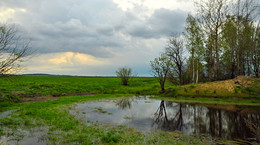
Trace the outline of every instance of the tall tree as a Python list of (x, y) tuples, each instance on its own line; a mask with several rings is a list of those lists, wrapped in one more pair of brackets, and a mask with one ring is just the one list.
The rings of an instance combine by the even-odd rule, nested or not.
[(246, 75), (246, 69), (248, 66), (249, 62), (248, 58), (251, 47), (249, 42), (248, 39), (250, 39), (250, 26), (252, 23), (254, 19), (256, 10), (256, 6), (257, 4), (255, 0), (238, 0), (233, 3), (232, 8), (230, 14), (232, 16), (235, 18), (236, 29), (237, 30), (232, 33), (236, 33), (237, 37), (236, 39), (236, 43), (234, 46), (236, 50), (236, 59), (237, 63), (236, 68), (236, 74), (239, 75)]
[(185, 28), (185, 32), (184, 35), (186, 39), (186, 47), (188, 48), (189, 52), (191, 55), (191, 62), (192, 78), (192, 82), (194, 83), (198, 83), (199, 77), (199, 69), (203, 69), (199, 67), (199, 65), (203, 59), (202, 60), (204, 47), (203, 44), (203, 40), (204, 36), (202, 31), (198, 24), (199, 22), (199, 20), (189, 14), (186, 20)]
[(232, 4), (231, 3), (230, 9), (231, 9), (226, 17), (223, 27), (222, 25), (223, 34), (222, 38), (224, 42), (223, 62), (224, 67), (228, 70), (226, 73), (231, 75), (227, 78), (233, 78), (239, 75), (246, 75), (250, 76), (255, 74), (254, 70), (256, 70), (254, 65), (258, 63), (254, 63), (258, 55), (256, 54), (257, 46), (257, 28), (256, 21), (254, 20), (256, 9), (256, 5), (255, 1), (251, 0), (238, 0)]
[[(220, 79), (221, 72), (220, 68), (220, 64), (221, 44), (221, 34), (220, 36), (221, 31), (221, 27), (223, 24), (227, 11), (227, 0), (200, 0), (200, 1), (195, 3), (195, 4), (197, 8), (198, 16), (202, 19), (201, 23), (200, 23), (206, 36), (207, 36), (208, 41), (207, 42), (207, 49), (209, 59), (207, 59), (208, 66), (210, 67), (208, 70), (208, 75), (209, 73), (210, 80), (216, 79)], [(215, 77), (213, 73), (215, 70)]]
[(179, 79), (179, 84), (182, 85), (183, 83), (182, 77), (183, 73), (185, 60), (184, 53), (184, 41), (182, 37), (181, 36), (177, 37), (178, 36), (171, 36), (168, 41), (168, 45), (165, 49), (165, 53), (169, 58), (172, 62), (175, 67), (174, 68), (174, 69), (178, 75)]
[(229, 78), (233, 79), (236, 75), (236, 63), (237, 65), (236, 59), (236, 55), (237, 51), (235, 46), (236, 46), (237, 33), (235, 33), (237, 28), (235, 20), (236, 19), (232, 16), (227, 16), (227, 18), (223, 26), (222, 25), (223, 32), (222, 30), (223, 46), (224, 49), (222, 57), (224, 72), (225, 70), (224, 75), (226, 75), (226, 78), (231, 79)]
[(252, 57), (252, 65), (255, 77), (260, 77), (260, 23), (259, 21), (253, 32), (253, 41), (252, 54), (251, 59)]

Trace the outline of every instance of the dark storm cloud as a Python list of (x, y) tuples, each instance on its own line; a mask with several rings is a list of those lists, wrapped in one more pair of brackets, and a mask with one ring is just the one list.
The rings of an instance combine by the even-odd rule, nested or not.
[[(121, 34), (134, 38), (137, 37), (141, 41), (145, 39), (167, 37), (172, 32), (179, 32), (183, 30), (183, 26), (186, 16), (186, 12), (179, 10), (171, 10), (161, 9), (155, 10), (151, 16), (140, 19), (137, 15), (143, 11), (144, 7), (139, 7), (134, 11), (124, 11), (118, 8), (116, 4), (109, 0), (65, 0), (46, 0), (42, 1), (28, 0), (19, 1), (15, 0), (5, 0), (0, 2), (0, 8), (26, 9), (26, 12), (16, 12), (15, 17), (11, 19), (13, 22), (18, 24), (25, 29), (27, 37), (32, 38), (32, 47), (36, 49), (39, 53), (60, 52), (66, 52), (68, 51), (86, 53), (98, 57), (112, 57), (115, 52), (122, 52), (129, 48), (132, 42), (123, 38)], [(134, 51), (140, 48), (130, 48)]]
[(106, 36), (112, 36), (114, 33), (114, 29), (115, 28), (111, 27), (107, 26), (109, 27), (105, 27), (99, 28), (97, 29), (98, 33), (102, 34)]
[(184, 23), (186, 18), (187, 12), (185, 12), (181, 10), (171, 10), (163, 9), (159, 9), (155, 11), (152, 16), (147, 19), (146, 21), (139, 21), (132, 25), (127, 28), (128, 29), (127, 32), (133, 36), (141, 37), (146, 38), (158, 38), (162, 37), (169, 36), (170, 33), (174, 32), (179, 33), (183, 31)]

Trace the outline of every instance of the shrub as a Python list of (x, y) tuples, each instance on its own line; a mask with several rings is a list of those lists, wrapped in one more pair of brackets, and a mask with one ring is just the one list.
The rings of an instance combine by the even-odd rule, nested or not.
[(121, 81), (123, 85), (127, 86), (129, 82), (130, 79), (134, 77), (133, 76), (132, 69), (130, 68), (122, 67), (124, 68), (119, 68), (117, 72), (116, 70), (116, 73), (117, 77), (121, 78)]

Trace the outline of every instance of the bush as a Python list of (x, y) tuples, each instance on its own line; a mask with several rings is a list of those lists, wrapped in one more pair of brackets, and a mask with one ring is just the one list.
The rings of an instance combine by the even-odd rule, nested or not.
[(130, 68), (122, 67), (124, 68), (119, 68), (117, 72), (116, 70), (116, 73), (117, 77), (121, 78), (121, 81), (123, 85), (127, 86), (129, 82), (130, 79), (134, 77), (133, 76), (132, 69)]

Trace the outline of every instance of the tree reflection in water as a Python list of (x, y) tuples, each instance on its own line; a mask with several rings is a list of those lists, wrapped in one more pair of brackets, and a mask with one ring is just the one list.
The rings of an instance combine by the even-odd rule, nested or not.
[[(203, 104), (199, 105), (181, 104), (163, 100), (153, 100), (148, 97), (133, 97), (112, 101), (85, 103), (79, 105), (79, 110), (84, 110), (88, 112), (87, 108), (92, 113), (85, 113), (89, 120), (99, 121), (103, 121), (108, 123), (112, 123), (126, 125), (140, 129), (147, 130), (154, 129), (158, 129), (166, 131), (181, 131), (185, 134), (206, 134), (215, 137), (219, 137), (227, 139), (245, 139), (252, 138), (260, 140), (260, 107), (239, 106), (231, 105), (215, 105)], [(112, 115), (108, 115), (92, 112), (91, 108), (101, 107), (105, 110), (112, 113)], [(125, 116), (131, 116), (131, 119), (125, 119)]]
[[(168, 125), (168, 120), (165, 107), (164, 102), (164, 100), (162, 100), (159, 107), (156, 112), (155, 115), (156, 116), (157, 116), (154, 122), (157, 124), (166, 124), (167, 123)], [(163, 114), (165, 114), (164, 116), (163, 118)]]
[(159, 129), (167, 131), (181, 131), (198, 134), (203, 133), (208, 134), (214, 137), (219, 137), (229, 139), (240, 138), (238, 139), (255, 138), (259, 138), (258, 135), (260, 127), (260, 114), (243, 114), (239, 112), (222, 110), (201, 106), (190, 105), (184, 104), (178, 104), (170, 102), (166, 102), (162, 100), (159, 107), (154, 115), (154, 121), (152, 126)]
[(177, 108), (178, 110), (173, 118), (169, 118), (168, 120), (165, 104), (165, 102), (166, 101), (162, 100), (159, 107), (154, 115), (155, 115), (155, 119), (153, 125), (153, 126), (157, 125), (157, 129), (158, 128), (162, 130), (169, 131), (177, 130), (182, 131), (185, 126), (184, 127), (184, 123), (182, 115), (183, 115), (182, 106), (181, 104), (179, 105), (176, 104), (175, 106), (172, 105), (176, 103), (173, 103), (167, 102), (168, 104), (166, 105), (173, 107), (173, 108)]
[(125, 98), (121, 99), (116, 103), (117, 107), (118, 105), (120, 109), (121, 107), (122, 110), (127, 109), (131, 109), (132, 104), (131, 104), (133, 100), (130, 98)]

